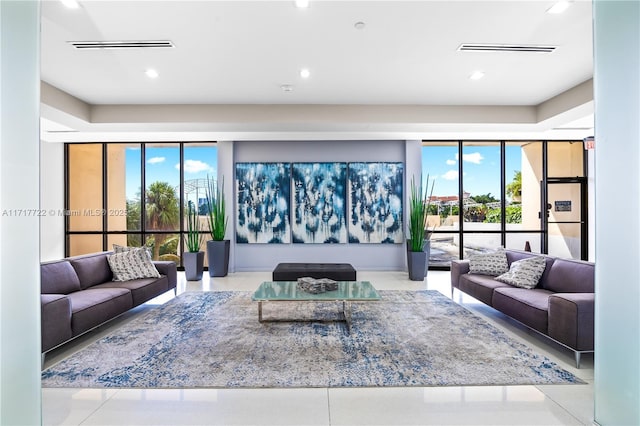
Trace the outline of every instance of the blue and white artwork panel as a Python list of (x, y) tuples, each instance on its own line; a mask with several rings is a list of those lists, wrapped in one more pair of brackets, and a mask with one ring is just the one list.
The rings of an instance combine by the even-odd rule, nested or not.
[(347, 164), (343, 162), (334, 163), (293, 163), (292, 169), (293, 197), (293, 206), (292, 238), (294, 243), (347, 243), (346, 210), (346, 178)]
[(236, 185), (237, 203), (236, 226), (236, 243), (291, 243), (290, 214), (291, 168), (290, 163), (236, 163)]
[(404, 239), (403, 230), (403, 162), (356, 162), (348, 164), (349, 218), (348, 226), (350, 243), (402, 243)]

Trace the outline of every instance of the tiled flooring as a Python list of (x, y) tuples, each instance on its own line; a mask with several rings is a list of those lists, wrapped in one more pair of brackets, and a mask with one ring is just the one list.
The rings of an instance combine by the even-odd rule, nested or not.
[[(439, 387), (407, 388), (258, 389), (184, 389), (162, 390), (100, 389), (43, 389), (43, 423), (47, 425), (383, 425), (587, 425), (593, 424), (593, 356), (584, 354), (581, 369), (574, 369), (573, 353), (539, 336), (471, 298), (455, 292), (455, 300), (533, 347), (588, 383), (583, 385)], [(450, 297), (449, 272), (431, 270), (424, 282), (409, 281), (406, 272), (359, 272), (358, 279), (371, 281), (380, 290), (401, 289), (408, 290), (435, 289)], [(183, 273), (179, 273), (178, 291), (254, 290), (261, 281), (270, 280), (270, 272), (233, 273), (223, 278), (209, 278), (206, 274), (202, 282), (185, 282)], [(44, 366), (49, 366), (151, 308), (150, 304), (141, 307), (48, 356)], [(154, 301), (164, 303), (172, 294)]]

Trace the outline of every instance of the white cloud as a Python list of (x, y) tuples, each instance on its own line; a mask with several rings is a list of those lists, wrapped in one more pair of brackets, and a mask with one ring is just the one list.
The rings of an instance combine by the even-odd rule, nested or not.
[(164, 162), (167, 159), (164, 157), (153, 157), (149, 159), (148, 158), (147, 163), (152, 164), (156, 164)]
[(472, 163), (477, 164), (481, 164), (481, 163), (484, 158), (479, 152), (474, 152), (476, 153), (464, 154), (463, 155), (463, 161)]
[(449, 165), (454, 165), (458, 162), (456, 160), (450, 159), (448, 160), (446, 160), (446, 164)]
[[(207, 172), (213, 172), (213, 168), (209, 165), (199, 160), (185, 160), (185, 167), (184, 169), (185, 173), (197, 173), (206, 171)], [(180, 164), (176, 164), (175, 168), (179, 170), (180, 168)]]
[(457, 180), (458, 178), (458, 171), (456, 170), (449, 170), (443, 175), (441, 177), (446, 180)]

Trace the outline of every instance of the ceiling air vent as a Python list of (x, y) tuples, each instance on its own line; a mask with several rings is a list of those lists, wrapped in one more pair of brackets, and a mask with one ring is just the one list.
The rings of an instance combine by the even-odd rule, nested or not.
[(142, 41), (75, 41), (67, 42), (77, 49), (83, 50), (90, 49), (128, 49), (151, 48), (171, 48), (175, 47), (171, 41), (155, 40), (150, 41), (146, 40)]
[(504, 44), (461, 44), (457, 51), (474, 52), (533, 52), (552, 53), (556, 48), (556, 46), (526, 45)]

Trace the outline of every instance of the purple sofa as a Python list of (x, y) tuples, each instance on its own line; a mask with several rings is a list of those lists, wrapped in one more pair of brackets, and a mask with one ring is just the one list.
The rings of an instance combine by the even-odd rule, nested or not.
[(546, 268), (536, 287), (532, 289), (519, 288), (495, 280), (493, 276), (469, 273), (469, 260), (455, 260), (451, 262), (451, 280), (452, 292), (457, 289), (471, 296), (574, 351), (576, 366), (580, 367), (580, 354), (594, 352), (594, 263), (572, 260), (513, 250), (506, 250), (508, 264), (521, 259), (533, 256), (545, 256)]
[(161, 294), (176, 288), (177, 276), (175, 263), (170, 261), (157, 261), (153, 262), (161, 276), (160, 278), (144, 278), (121, 282), (112, 281), (113, 276), (107, 258), (113, 252), (102, 252), (92, 254), (67, 258), (41, 264), (41, 342), (42, 354), (80, 335)]

